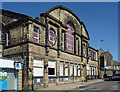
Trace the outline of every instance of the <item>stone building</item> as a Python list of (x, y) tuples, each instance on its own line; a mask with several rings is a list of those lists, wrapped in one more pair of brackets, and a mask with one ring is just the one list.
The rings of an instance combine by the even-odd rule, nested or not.
[[(23, 90), (36, 90), (41, 87), (48, 87), (56, 85), (63, 83), (68, 83), (80, 81), (86, 81), (86, 77), (87, 75), (86, 70), (86, 66), (88, 62), (88, 65), (94, 67), (96, 75), (97, 75), (97, 50), (96, 50), (91, 47), (89, 47), (88, 41), (90, 40), (89, 35), (85, 26), (83, 22), (81, 22), (79, 18), (70, 10), (60, 5), (50, 9), (44, 13), (40, 14), (40, 18), (38, 17), (37, 16), (34, 20), (32, 17), (25, 15), (5, 10), (2, 10), (3, 29), (2, 29), (4, 36), (4, 41), (5, 39), (4, 45), (3, 56), (9, 58), (16, 59), (20, 59), (24, 60), (24, 64), (22, 74), (22, 86)], [(89, 60), (88, 55), (88, 49), (91, 49), (95, 54), (94, 59)]]
[(103, 49), (99, 49), (99, 56), (100, 62), (99, 60), (100, 64), (100, 77), (99, 75), (100, 78), (111, 77), (113, 74), (113, 57), (109, 51), (106, 51), (106, 53)]
[(100, 51), (100, 68), (104, 68), (113, 69), (113, 57), (110, 53), (109, 51), (104, 52), (103, 49), (98, 50)]
[(120, 73), (120, 63), (114, 60), (113, 61), (113, 67), (114, 73)]
[(88, 53), (89, 59), (87, 65), (87, 70), (86, 68), (87, 72), (87, 79), (97, 79), (98, 77), (98, 50), (95, 49), (89, 46), (88, 49)]

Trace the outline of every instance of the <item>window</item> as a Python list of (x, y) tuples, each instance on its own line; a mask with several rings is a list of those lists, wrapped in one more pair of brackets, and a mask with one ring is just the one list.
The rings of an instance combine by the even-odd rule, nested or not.
[(60, 76), (63, 76), (63, 62), (60, 62)]
[(68, 76), (68, 63), (65, 63), (65, 76)]
[(70, 76), (73, 76), (73, 66), (72, 65), (74, 64), (70, 64)]
[(96, 53), (94, 51), (94, 60), (96, 60)]
[(48, 68), (48, 74), (50, 75), (54, 75), (55, 73), (55, 68)]
[(94, 52), (92, 50), (92, 57), (91, 57), (93, 61), (94, 57)]
[(77, 65), (75, 63), (74, 68), (74, 76), (77, 76)]
[(34, 42), (39, 43), (39, 29), (36, 27), (34, 27), (33, 38)]
[(80, 65), (78, 65), (78, 76), (80, 76)]
[(49, 32), (49, 38), (50, 44), (54, 45), (56, 40), (55, 41), (56, 36), (55, 35), (55, 31), (52, 29), (50, 29)]
[(10, 43), (10, 32), (7, 32), (6, 35), (6, 45), (7, 47)]
[(76, 38), (76, 55), (79, 55), (79, 40), (80, 39)]
[(33, 63), (33, 76), (43, 76), (44, 74), (44, 62), (41, 58), (40, 60), (34, 60)]
[(73, 27), (69, 24), (67, 24), (68, 30), (67, 28), (66, 37), (66, 48), (67, 52), (74, 53), (74, 38), (73, 31), (74, 31)]
[(85, 44), (83, 44), (83, 56), (85, 56), (85, 52), (86, 52), (85, 48)]
[(57, 75), (56, 74), (56, 61), (48, 61), (48, 75), (53, 76)]
[(91, 50), (89, 50), (89, 58), (91, 61)]
[(64, 31), (62, 31), (61, 36), (61, 49), (64, 50)]

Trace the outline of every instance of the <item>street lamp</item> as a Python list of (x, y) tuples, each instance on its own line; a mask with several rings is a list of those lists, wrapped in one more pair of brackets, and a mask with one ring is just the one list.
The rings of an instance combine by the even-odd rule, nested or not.
[[(99, 40), (98, 42), (98, 77), (100, 80), (100, 58), (99, 45)], [(105, 40), (100, 40), (100, 42), (103, 42)], [(101, 46), (101, 48), (102, 48), (102, 47)]]

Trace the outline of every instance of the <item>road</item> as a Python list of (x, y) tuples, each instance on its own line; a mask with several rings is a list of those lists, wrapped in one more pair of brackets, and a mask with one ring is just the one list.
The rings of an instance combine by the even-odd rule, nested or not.
[(104, 81), (97, 83), (89, 84), (85, 86), (80, 86), (76, 88), (72, 89), (75, 90), (77, 91), (78, 90), (81, 92), (92, 92), (92, 90), (96, 92), (96, 90), (100, 91), (101, 90), (103, 92), (120, 92), (120, 81)]

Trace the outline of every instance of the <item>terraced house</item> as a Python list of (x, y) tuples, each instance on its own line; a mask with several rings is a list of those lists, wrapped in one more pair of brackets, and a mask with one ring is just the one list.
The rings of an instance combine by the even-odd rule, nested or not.
[[(4, 43), (3, 56), (9, 58), (16, 59), (20, 59), (24, 60), (24, 64), (22, 74), (22, 80), (21, 78), (22, 83), (20, 85), (19, 83), (20, 90), (24, 90), (28, 89), (32, 90), (36, 90), (41, 87), (48, 87), (64, 83), (68, 83), (80, 81), (86, 81), (87, 74), (86, 70), (88, 65), (93, 68), (88, 69), (90, 73), (91, 71), (90, 75), (98, 75), (98, 71), (97, 67), (98, 62), (97, 57), (97, 52), (94, 48), (90, 47), (88, 41), (90, 40), (88, 32), (83, 22), (81, 22), (79, 18), (70, 10), (60, 5), (50, 9), (44, 13), (40, 14), (40, 17), (36, 17), (35, 19), (29, 16), (13, 12), (5, 10), (2, 10), (3, 28), (4, 39), (5, 41)], [(89, 56), (89, 54), (91, 49), (93, 55), (91, 60)]]

